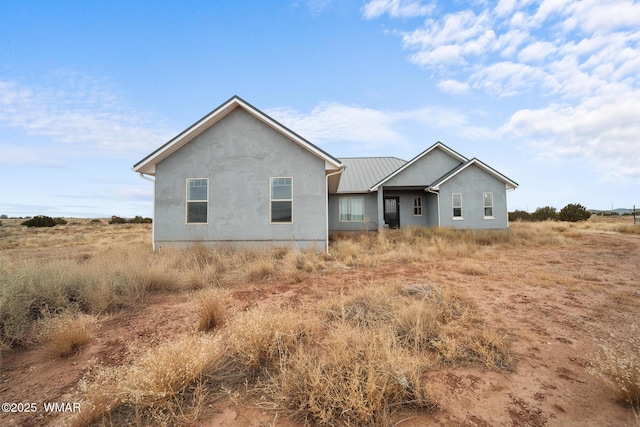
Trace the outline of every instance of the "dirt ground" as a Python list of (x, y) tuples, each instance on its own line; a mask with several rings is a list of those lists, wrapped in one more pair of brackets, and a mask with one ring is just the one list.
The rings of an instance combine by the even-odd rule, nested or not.
[[(632, 426), (638, 423), (632, 411), (616, 402), (613, 395), (589, 371), (600, 346), (630, 335), (640, 313), (640, 236), (582, 230), (566, 233), (567, 244), (556, 247), (530, 247), (506, 249), (485, 258), (475, 257), (472, 261), (477, 273), (461, 271), (455, 259), (422, 264), (387, 262), (372, 268), (314, 273), (300, 283), (287, 284), (270, 281), (238, 284), (231, 288), (235, 307), (241, 308), (254, 304), (275, 304), (283, 301), (293, 304), (313, 303), (327, 293), (337, 293), (362, 280), (401, 278), (410, 283), (447, 283), (475, 307), (487, 322), (510, 333), (518, 361), (514, 373), (498, 373), (478, 368), (447, 368), (425, 373), (425, 380), (433, 385), (439, 407), (428, 413), (402, 413), (396, 426)], [(77, 402), (79, 382), (91, 367), (98, 363), (108, 366), (118, 365), (127, 357), (133, 342), (137, 348), (148, 348), (192, 329), (195, 322), (194, 305), (189, 293), (153, 295), (145, 305), (100, 318), (91, 343), (70, 358), (52, 359), (43, 349), (4, 352), (0, 372), (0, 394), (3, 402), (36, 403), (38, 411), (24, 414), (0, 413), (0, 426), (64, 425), (70, 414), (62, 412), (44, 412), (44, 402)], [(258, 402), (240, 405), (217, 401), (197, 424), (204, 426), (297, 426), (283, 415)]]

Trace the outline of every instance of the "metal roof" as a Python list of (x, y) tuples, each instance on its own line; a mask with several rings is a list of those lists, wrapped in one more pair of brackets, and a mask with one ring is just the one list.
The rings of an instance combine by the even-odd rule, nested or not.
[(345, 167), (343, 171), (337, 191), (339, 193), (367, 193), (371, 187), (407, 163), (406, 161), (395, 157), (357, 157), (355, 158), (338, 158)]

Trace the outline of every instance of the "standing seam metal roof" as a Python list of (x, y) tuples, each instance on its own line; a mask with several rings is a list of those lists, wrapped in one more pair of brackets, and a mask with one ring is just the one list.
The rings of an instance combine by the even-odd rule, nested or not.
[(357, 157), (355, 158), (341, 158), (337, 159), (345, 166), (337, 191), (339, 193), (367, 193), (372, 186), (386, 177), (408, 162), (395, 157)]

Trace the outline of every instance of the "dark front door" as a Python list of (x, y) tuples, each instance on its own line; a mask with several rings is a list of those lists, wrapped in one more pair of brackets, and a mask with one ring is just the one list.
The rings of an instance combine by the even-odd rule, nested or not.
[(398, 228), (400, 227), (399, 210), (399, 197), (384, 197), (384, 222), (388, 225), (390, 229)]

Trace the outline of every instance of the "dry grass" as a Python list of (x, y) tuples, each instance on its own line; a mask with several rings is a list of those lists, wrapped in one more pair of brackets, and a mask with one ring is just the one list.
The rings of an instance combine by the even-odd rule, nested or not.
[(198, 294), (197, 299), (198, 329), (201, 331), (207, 331), (224, 326), (229, 316), (229, 312), (227, 305), (229, 298), (227, 293), (218, 289), (208, 289)]
[(323, 344), (316, 348), (301, 348), (285, 361), (286, 366), (275, 379), (275, 399), (291, 411), (294, 419), (317, 425), (362, 425), (387, 426), (392, 424), (392, 415), (403, 407), (430, 408), (435, 407), (435, 400), (421, 378), (424, 362), (412, 357), (399, 347), (391, 329), (383, 327), (362, 328), (343, 323), (332, 328)]
[(614, 340), (611, 344), (601, 345), (601, 352), (596, 359), (595, 364), (591, 371), (606, 387), (610, 389), (619, 401), (624, 404), (633, 408), (637, 411), (640, 411), (640, 339), (638, 335), (638, 328), (634, 325), (632, 328), (632, 332), (626, 340), (619, 340), (612, 336)]
[[(136, 235), (127, 241), (126, 233), (145, 229), (82, 225), (66, 226), (70, 230), (105, 233), (98, 238), (65, 237), (64, 231), (22, 230), (25, 246), (20, 246), (15, 229), (6, 232), (0, 269), (0, 344), (3, 348), (32, 345), (41, 326), (47, 323), (51, 342), (68, 343), (57, 355), (72, 354), (81, 344), (82, 322), (94, 315), (115, 311), (141, 303), (153, 292), (192, 292), (200, 333), (184, 336), (164, 344), (117, 368), (96, 367), (86, 378), (80, 393), (85, 402), (76, 424), (83, 425), (96, 421), (103, 424), (164, 425), (195, 424), (207, 398), (222, 392), (249, 400), (255, 397), (311, 425), (392, 425), (395, 414), (407, 408), (432, 408), (437, 400), (423, 379), (425, 372), (442, 367), (474, 366), (501, 372), (513, 371), (516, 361), (511, 349), (511, 335), (486, 323), (467, 300), (446, 283), (433, 283), (427, 279), (408, 282), (399, 279), (371, 278), (346, 285), (340, 296), (315, 295), (321, 300), (292, 307), (257, 304), (244, 312), (230, 313), (230, 293), (225, 290), (237, 283), (276, 281), (295, 284), (323, 271), (353, 270), (376, 266), (449, 262), (454, 272), (475, 278), (489, 274), (483, 261), (498, 258), (500, 249), (566, 245), (571, 233), (582, 233), (589, 223), (553, 227), (546, 223), (516, 223), (509, 230), (465, 231), (413, 228), (335, 237), (328, 256), (290, 249), (236, 250), (196, 245), (187, 249), (164, 249), (153, 253), (145, 240)], [(620, 399), (638, 407), (638, 344), (633, 341), (603, 352), (596, 374), (618, 394)], [(573, 284), (578, 278), (541, 271), (528, 278), (552, 286)], [(55, 325), (66, 325), (69, 334), (54, 338)], [(51, 253), (36, 261), (40, 250), (35, 238)], [(71, 252), (70, 247), (82, 246), (81, 252)], [(580, 276), (582, 280), (596, 281), (594, 277)]]
[(82, 347), (91, 341), (92, 337), (91, 332), (96, 323), (96, 319), (93, 316), (65, 314), (63, 315), (46, 319), (42, 321), (40, 327), (41, 338), (46, 344), (51, 354), (56, 357), (65, 357), (75, 354)]
[[(83, 410), (73, 422), (77, 425), (85, 425), (101, 419), (108, 424), (119, 424), (125, 419), (134, 419), (138, 425), (175, 425), (184, 411), (184, 392), (190, 388), (192, 401), (202, 401), (203, 389), (197, 385), (204, 372), (219, 370), (227, 350), (219, 338), (200, 334), (186, 336), (177, 341), (164, 344), (150, 350), (131, 364), (112, 368), (96, 367), (89, 380), (85, 380), (81, 385), (85, 400), (82, 405)], [(191, 413), (197, 408), (192, 408)]]

